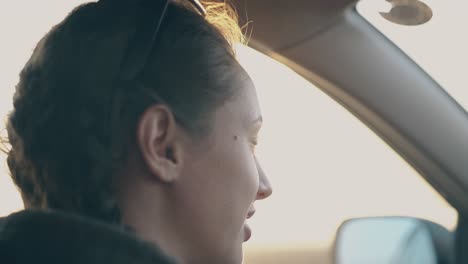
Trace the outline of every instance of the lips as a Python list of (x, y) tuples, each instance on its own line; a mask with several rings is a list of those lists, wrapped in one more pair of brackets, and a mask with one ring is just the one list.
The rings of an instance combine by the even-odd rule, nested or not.
[[(244, 223), (244, 242), (248, 241), (251, 237), (252, 235), (252, 231), (250, 227), (247, 223)], [(246, 217), (246, 219), (250, 219), (255, 213), (255, 209), (251, 209), (248, 213)]]
[(246, 218), (249, 219), (255, 214), (255, 209), (251, 210), (248, 212), (248, 213)]
[(244, 242), (246, 242), (251, 238), (252, 232), (251, 228), (250, 227), (246, 222), (244, 225)]

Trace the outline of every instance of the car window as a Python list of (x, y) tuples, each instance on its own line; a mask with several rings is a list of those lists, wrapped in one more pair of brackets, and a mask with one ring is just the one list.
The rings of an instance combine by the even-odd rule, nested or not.
[(257, 213), (251, 221), (254, 236), (249, 245), (247, 259), (254, 263), (261, 263), (262, 255), (270, 254), (270, 263), (286, 263), (292, 256), (303, 258), (305, 262), (298, 259), (290, 263), (311, 263), (311, 259), (318, 261), (325, 261), (337, 229), (341, 222), (350, 218), (372, 216), (410, 216), (423, 218), (440, 224), (450, 229), (454, 229), (457, 219), (457, 213), (419, 174), (382, 140), (361, 122), (346, 110), (313, 85), (288, 68), (257, 52), (241, 46), (238, 53), (241, 62), (251, 75), (257, 88), (264, 119), (264, 126), (261, 130), (257, 155), (273, 185), (273, 195), (267, 200), (257, 202)]
[[(451, 1), (428, 0), (394, 1), (395, 5), (404, 5), (419, 6), (419, 10), (427, 10), (428, 18), (432, 12), (432, 16), (428, 22), (420, 25), (407, 26), (389, 22), (379, 12), (387, 13), (393, 8), (389, 2), (382, 0), (361, 0), (357, 6), (358, 12), (373, 25), (400, 48), (426, 71), (430, 75), (461, 105), (468, 111), (468, 91), (465, 86), (466, 64), (468, 57), (468, 38), (464, 37), (465, 27), (468, 23), (466, 12), (468, 8), (468, 1), (459, 0)], [(413, 9), (408, 8), (406, 12), (400, 13), (410, 18), (418, 18)]]

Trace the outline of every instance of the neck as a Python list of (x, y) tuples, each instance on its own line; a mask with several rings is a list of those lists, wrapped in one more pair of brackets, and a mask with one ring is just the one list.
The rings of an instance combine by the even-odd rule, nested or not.
[(121, 210), (123, 223), (133, 229), (140, 238), (155, 245), (170, 257), (174, 258), (179, 263), (187, 263), (182, 236), (178, 232), (176, 217), (173, 216), (174, 205), (171, 205), (168, 192), (163, 184), (143, 182), (140, 179), (145, 177), (136, 176), (138, 177), (124, 177), (130, 180), (121, 183), (120, 186), (124, 186), (119, 194), (119, 205)]

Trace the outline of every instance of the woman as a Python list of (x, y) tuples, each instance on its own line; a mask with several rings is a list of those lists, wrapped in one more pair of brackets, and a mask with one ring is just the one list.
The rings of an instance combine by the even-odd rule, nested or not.
[[(8, 163), (13, 179), (19, 188), (28, 211), (8, 217), (4, 230), (12, 229), (18, 222), (34, 225), (38, 221), (32, 221), (37, 214), (46, 227), (72, 226), (59, 232), (66, 237), (88, 225), (87, 233), (105, 229), (110, 238), (117, 233), (125, 239), (134, 234), (136, 239), (152, 244), (178, 263), (242, 263), (242, 244), (250, 238), (250, 230), (245, 221), (255, 213), (254, 202), (272, 195), (271, 187), (255, 156), (254, 150), (262, 120), (253, 83), (236, 59), (233, 45), (243, 39), (232, 9), (224, 3), (191, 1), (135, 0), (103, 0), (96, 3), (85, 4), (77, 8), (41, 40), (21, 73), (14, 99), (14, 107), (7, 124), (11, 149), (8, 154)], [(125, 254), (125, 247), (104, 256), (97, 250), (92, 251), (100, 257)], [(117, 238), (105, 240), (95, 248), (105, 247)], [(59, 221), (49, 221), (48, 215)], [(51, 227), (47, 232), (58, 233)]]

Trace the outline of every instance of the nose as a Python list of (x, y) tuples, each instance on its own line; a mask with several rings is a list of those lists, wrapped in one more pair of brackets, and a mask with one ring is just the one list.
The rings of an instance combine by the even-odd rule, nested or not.
[(270, 182), (263, 169), (257, 159), (256, 158), (256, 163), (259, 176), (259, 186), (256, 199), (258, 200), (262, 200), (267, 198), (272, 195), (273, 190)]

